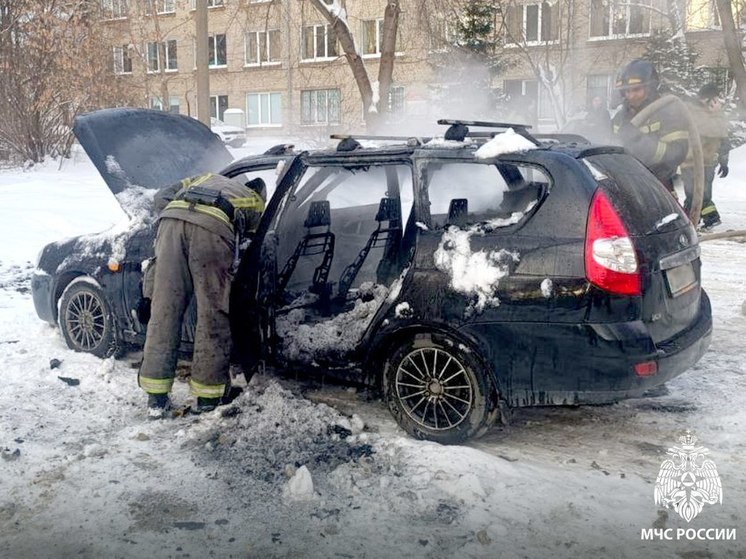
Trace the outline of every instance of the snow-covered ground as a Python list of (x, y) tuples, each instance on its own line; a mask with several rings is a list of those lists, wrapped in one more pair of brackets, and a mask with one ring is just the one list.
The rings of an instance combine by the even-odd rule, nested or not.
[[(382, 402), (359, 390), (268, 374), (257, 375), (235, 405), (212, 413), (153, 422), (146, 419), (143, 394), (136, 384), (137, 355), (105, 360), (69, 351), (57, 329), (37, 319), (29, 290), (34, 258), (46, 242), (108, 228), (125, 218), (86, 156), (77, 155), (74, 160), (0, 173), (0, 558), (198, 557), (405, 557), (746, 558), (746, 315), (746, 245), (730, 239), (702, 243), (703, 282), (713, 302), (715, 329), (711, 350), (694, 369), (668, 384), (669, 394), (606, 406), (518, 410), (510, 427), (496, 426), (483, 438), (468, 445), (447, 447), (411, 439), (395, 425)], [(722, 479), (723, 504), (709, 505), (690, 523), (654, 504), (653, 485), (667, 451), (688, 428), (709, 451)], [(731, 176), (716, 181), (715, 196), (726, 228), (746, 229), (746, 147), (733, 152)], [(668, 529), (672, 540), (641, 540), (642, 529)], [(716, 534), (706, 528), (736, 530), (735, 541), (697, 540)], [(176, 383), (175, 401), (189, 402), (186, 383)], [(693, 540), (677, 537), (679, 529), (695, 529)]]

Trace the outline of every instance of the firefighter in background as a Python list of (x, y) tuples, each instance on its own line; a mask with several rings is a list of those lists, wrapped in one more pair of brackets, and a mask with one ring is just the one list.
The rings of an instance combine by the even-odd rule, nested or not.
[[(720, 178), (728, 175), (728, 165), (730, 146), (728, 134), (728, 122), (722, 111), (722, 102), (717, 85), (710, 83), (703, 86), (699, 91), (696, 100), (689, 107), (699, 132), (702, 146), (704, 165), (704, 185), (701, 216), (701, 229), (708, 231), (721, 223), (720, 216), (712, 199), (712, 189), (716, 168)], [(688, 213), (691, 209), (694, 188), (694, 177), (692, 156), (691, 151), (681, 168), (686, 197), (684, 207)]]
[[(210, 411), (225, 401), (230, 389), (231, 334), (228, 315), (230, 290), (238, 247), (244, 238), (254, 232), (264, 209), (264, 182), (259, 178), (244, 185), (239, 181), (208, 173), (162, 189), (155, 196), (155, 209), (160, 212), (156, 239), (154, 269), (146, 270), (145, 296), (152, 299), (143, 357), (138, 379), (139, 385), (148, 395), (148, 411), (152, 418), (162, 418), (171, 406), (169, 396), (174, 380), (184, 315), (193, 295), (197, 306), (197, 315), (190, 381), (190, 391), (197, 399), (196, 412)], [(147, 277), (152, 278), (152, 290), (148, 285)]]
[(650, 61), (638, 59), (629, 63), (622, 72), (617, 82), (616, 86), (623, 96), (623, 105), (614, 117), (612, 123), (612, 133), (628, 151), (643, 163), (674, 196), (674, 178), (680, 165), (686, 158), (689, 147), (687, 118), (682, 108), (675, 103), (670, 103), (662, 107), (636, 128), (630, 121), (642, 110), (660, 97), (658, 90), (659, 82), (657, 71)]

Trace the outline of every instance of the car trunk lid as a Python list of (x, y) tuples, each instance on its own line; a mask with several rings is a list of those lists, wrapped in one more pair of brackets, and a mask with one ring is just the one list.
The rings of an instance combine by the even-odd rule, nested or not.
[(624, 154), (596, 154), (584, 159), (598, 181), (600, 189), (605, 193), (627, 229), (637, 253), (642, 291), (642, 316), (655, 343), (672, 338), (690, 326), (696, 318), (700, 307), (701, 286), (700, 281), (700, 253), (695, 229), (679, 204), (641, 163), (632, 157)]

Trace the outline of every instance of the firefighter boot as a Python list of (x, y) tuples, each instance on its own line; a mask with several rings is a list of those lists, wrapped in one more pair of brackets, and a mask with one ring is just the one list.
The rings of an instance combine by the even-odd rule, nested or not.
[(222, 402), (222, 397), (215, 398), (197, 397), (197, 402), (196, 409), (194, 410), (197, 414), (209, 412), (215, 410)]
[(147, 403), (148, 411), (148, 415), (150, 419), (162, 419), (171, 408), (171, 403), (168, 394), (149, 394)]

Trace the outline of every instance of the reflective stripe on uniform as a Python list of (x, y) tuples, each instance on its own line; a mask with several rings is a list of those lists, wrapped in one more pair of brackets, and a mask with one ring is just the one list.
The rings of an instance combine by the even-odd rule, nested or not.
[(181, 183), (183, 189), (188, 189), (192, 187), (198, 186), (213, 176), (213, 173), (207, 173), (197, 177), (182, 179)]
[(716, 213), (717, 211), (716, 207), (711, 201), (707, 206), (703, 207), (700, 214), (701, 216), (705, 216), (712, 213)]
[(209, 215), (223, 222), (227, 225), (232, 228), (232, 223), (227, 214), (218, 208), (212, 206), (201, 204), (195, 204), (182, 200), (175, 200), (170, 202), (169, 202), (164, 211), (171, 209), (181, 209), (195, 211)]
[(156, 395), (169, 393), (172, 387), (174, 380), (173, 378), (152, 378), (146, 377), (139, 375), (138, 380), (139, 385), (146, 393)]
[(688, 140), (689, 136), (688, 131), (678, 130), (680, 131), (675, 131), (665, 135), (660, 138), (660, 142), (669, 143), (674, 141), (683, 140)]
[(639, 127), (639, 132), (646, 134), (657, 132), (661, 127), (660, 121), (658, 121)]
[(684, 131), (675, 131), (661, 137), (658, 142), (656, 150), (653, 159), (653, 161), (657, 163), (663, 160), (669, 143), (680, 140), (688, 140), (688, 132)]
[(661, 141), (660, 140), (657, 144), (656, 150), (653, 157), (653, 162), (657, 163), (661, 161), (665, 155), (667, 147), (667, 144)]
[(193, 396), (207, 398), (220, 398), (225, 394), (226, 384), (214, 385), (205, 385), (197, 382), (190, 378), (189, 385), (190, 383), (190, 390)]
[(254, 210), (259, 212), (263, 212), (265, 207), (264, 202), (259, 195), (255, 195), (251, 197), (239, 198), (231, 198), (227, 200), (237, 209), (245, 209)]

